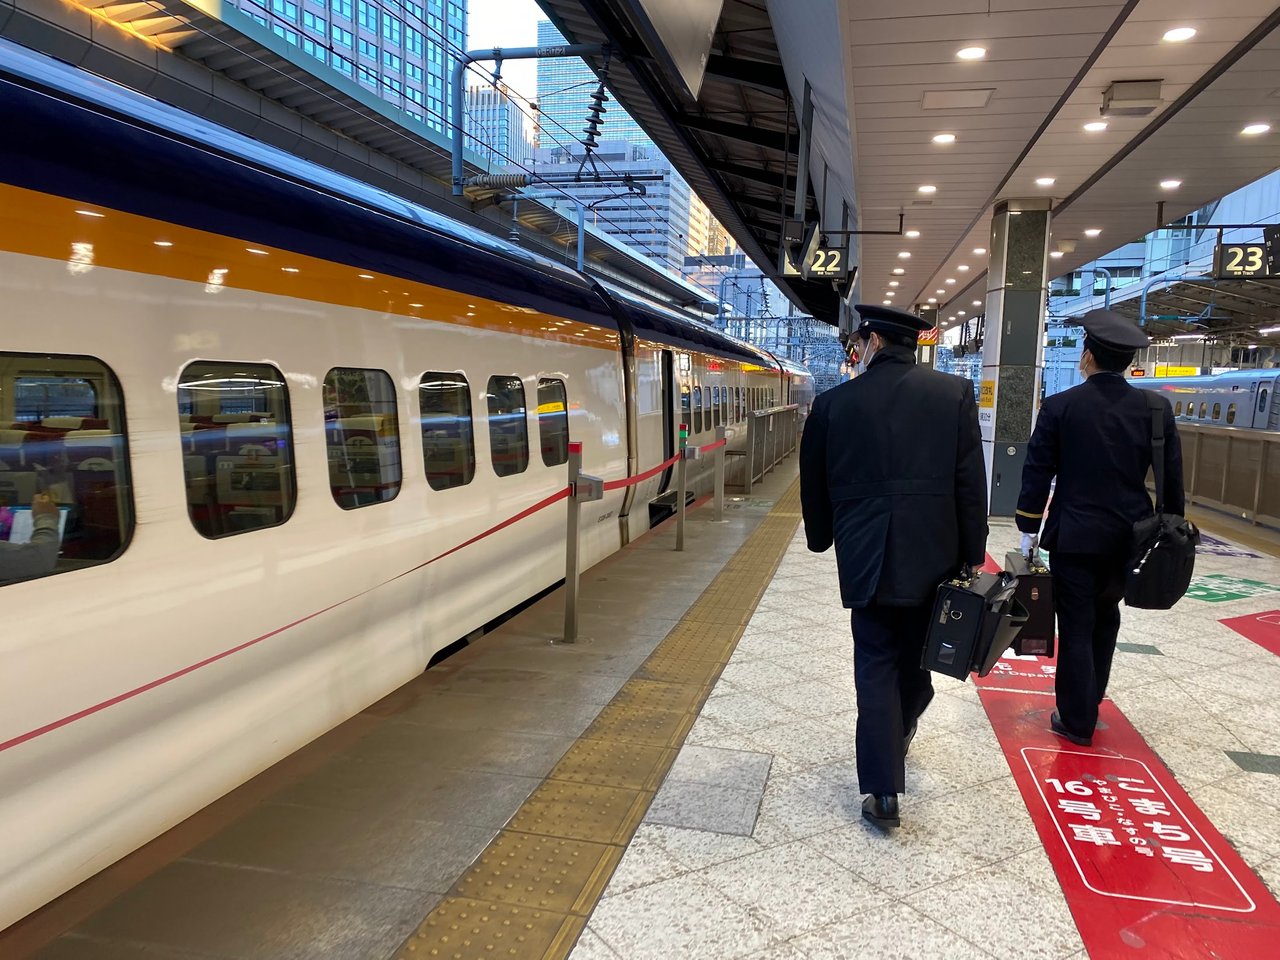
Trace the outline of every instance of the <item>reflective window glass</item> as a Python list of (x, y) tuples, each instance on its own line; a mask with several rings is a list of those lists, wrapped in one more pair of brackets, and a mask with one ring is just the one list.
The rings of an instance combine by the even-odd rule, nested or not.
[(702, 423), (703, 419), (702, 412), (702, 387), (696, 384), (693, 389), (693, 423), (691, 427), (691, 433), (697, 433), (701, 432), (703, 428)]
[(460, 373), (429, 372), (420, 377), (419, 402), (425, 473), (429, 484), (434, 490), (445, 490), (470, 483), (475, 473), (475, 458), (470, 385)]
[(1228, 404), (1227, 415), (1227, 424), (1234, 424), (1236, 416), (1237, 405), (1234, 403)]
[(1207, 411), (1207, 403), (1201, 402), (1199, 406), (1199, 419), (1205, 419)]
[(90, 357), (0, 353), (0, 585), (69, 571), (111, 561), (122, 553), (132, 532), (134, 522), (122, 391), (111, 369)]
[(488, 419), (492, 461), (495, 472), (500, 478), (521, 473), (527, 469), (529, 458), (528, 437), (524, 388), (520, 378), (512, 376), (494, 376), (489, 378), (487, 391)]
[(681, 385), (681, 392), (682, 416), (681, 422), (688, 429), (692, 429), (692, 412), (690, 388), (686, 385)]
[(1259, 397), (1258, 401), (1257, 412), (1266, 412), (1268, 396), (1268, 390), (1264, 387), (1259, 392)]
[(295, 501), (295, 481), (287, 390), (283, 375), (273, 366), (264, 364), (198, 361), (187, 366), (178, 377), (177, 398), (189, 516), (198, 533), (213, 539), (282, 524), (291, 515)]
[(721, 387), (715, 384), (711, 389), (712, 422), (709, 426), (716, 427), (720, 426), (722, 422), (721, 401)]
[(401, 484), (402, 470), (394, 386), (389, 374), (380, 370), (336, 368), (327, 373), (324, 384), (325, 437), (331, 492), (338, 505), (348, 509), (389, 501), (398, 494)]
[(1221, 403), (1214, 403), (1212, 410), (1212, 419), (1216, 421), (1216, 420), (1220, 419), (1221, 413)]
[(569, 428), (567, 402), (565, 386), (561, 379), (539, 379), (538, 390), (538, 417), (541, 451), (544, 464), (550, 466), (566, 463), (568, 458)]
[(1183, 405), (1181, 401), (1178, 401), (1175, 405), (1175, 411), (1174, 409), (1175, 416), (1180, 416), (1182, 413)]

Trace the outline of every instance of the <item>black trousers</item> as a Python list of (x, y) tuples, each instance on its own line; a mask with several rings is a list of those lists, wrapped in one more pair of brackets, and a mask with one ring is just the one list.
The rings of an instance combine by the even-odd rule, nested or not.
[(852, 611), (855, 677), (858, 712), (856, 739), (856, 757), (860, 791), (865, 794), (903, 793), (905, 789), (904, 732), (925, 710), (934, 695), (930, 673), (920, 667), (931, 607), (893, 607), (873, 605)]
[(1050, 557), (1059, 640), (1056, 675), (1056, 700), (1060, 718), (1069, 731), (1080, 736), (1092, 736), (1097, 720), (1099, 706), (1106, 692), (1120, 624), (1119, 604), (1124, 594), (1127, 555), (1077, 554), (1053, 552)]

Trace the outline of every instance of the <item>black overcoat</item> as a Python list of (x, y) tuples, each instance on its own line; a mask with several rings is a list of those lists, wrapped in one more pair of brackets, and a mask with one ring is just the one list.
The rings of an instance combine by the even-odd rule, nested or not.
[(821, 553), (835, 544), (844, 607), (923, 605), (932, 602), (937, 586), (967, 562), (978, 567), (984, 562), (987, 524), (985, 468), (972, 381), (916, 366), (913, 349), (886, 346), (872, 360), (866, 373), (817, 397), (805, 426), (800, 455), (802, 508), (809, 549)]
[[(1080, 554), (1126, 554), (1131, 548), (1133, 524), (1154, 514), (1145, 483), (1152, 460), (1152, 417), (1145, 396), (1117, 373), (1097, 373), (1081, 384), (1044, 399), (1028, 448), (1017, 511), (1017, 528), (1026, 533), (1038, 532), (1053, 478), (1057, 480), (1040, 543), (1046, 550)], [(1169, 401), (1162, 397), (1164, 408), (1165, 461), (1164, 512), (1181, 515), (1185, 509), (1180, 439)]]

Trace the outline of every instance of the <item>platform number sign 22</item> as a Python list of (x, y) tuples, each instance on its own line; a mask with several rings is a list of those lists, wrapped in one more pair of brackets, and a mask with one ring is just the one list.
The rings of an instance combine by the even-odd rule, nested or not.
[(814, 250), (806, 272), (809, 278), (828, 278), (841, 279), (847, 276), (849, 271), (845, 248), (829, 247), (819, 247)]

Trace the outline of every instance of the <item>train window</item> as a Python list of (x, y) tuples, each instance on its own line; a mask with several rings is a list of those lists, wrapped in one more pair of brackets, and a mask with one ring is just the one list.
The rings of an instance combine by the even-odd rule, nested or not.
[(1216, 421), (1220, 419), (1221, 415), (1221, 403), (1215, 402), (1212, 409), (1212, 420)]
[(0, 422), (0, 570), (0, 586), (109, 562), (122, 553), (133, 531), (134, 515), (126, 446), (124, 401), (118, 380), (110, 369), (92, 357), (0, 353), (0, 408), (6, 415)]
[(719, 413), (721, 422), (727, 425), (730, 421), (729, 404), (729, 396), (730, 388), (726, 386), (720, 388), (720, 404)]
[(540, 379), (538, 385), (538, 417), (542, 459), (548, 467), (566, 463), (568, 459), (569, 428), (566, 391), (563, 381), (556, 379)]
[(425, 473), (429, 484), (434, 490), (444, 490), (470, 484), (475, 474), (475, 454), (470, 387), (465, 377), (458, 373), (428, 372), (421, 375), (419, 387), (419, 404)]
[(282, 524), (290, 517), (296, 500), (293, 454), (290, 436), (290, 413), (284, 376), (273, 366), (265, 364), (198, 361), (187, 366), (180, 375), (177, 389), (188, 511), (193, 526), (203, 537), (218, 538)]
[(1259, 396), (1257, 410), (1258, 413), (1266, 412), (1267, 408), (1268, 392), (1267, 388), (1263, 387), (1259, 392)]
[(394, 384), (389, 375), (381, 370), (333, 368), (324, 380), (325, 434), (331, 492), (339, 506), (349, 509), (390, 501), (400, 491), (402, 471)]
[(1174, 414), (1176, 416), (1181, 416), (1182, 412), (1183, 405), (1181, 401), (1177, 401), (1175, 405)]
[(711, 388), (712, 427), (719, 427), (722, 423), (721, 388), (718, 384)]
[(1236, 416), (1237, 404), (1232, 403), (1228, 405), (1227, 412), (1227, 424), (1234, 424)]
[(702, 412), (702, 387), (696, 384), (693, 388), (693, 416), (692, 433), (701, 433), (703, 428), (702, 423), (703, 419)]
[(681, 421), (687, 431), (692, 429), (692, 417), (691, 394), (689, 386), (682, 383), (681, 390), (682, 417)]
[(1199, 419), (1205, 419), (1207, 411), (1207, 402), (1201, 402), (1199, 406)]
[(512, 376), (494, 376), (489, 378), (487, 392), (489, 432), (493, 467), (497, 476), (502, 477), (518, 474), (526, 471), (529, 460), (529, 450), (524, 388), (520, 378)]

